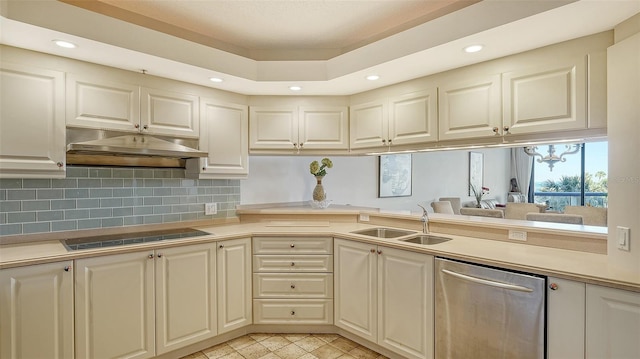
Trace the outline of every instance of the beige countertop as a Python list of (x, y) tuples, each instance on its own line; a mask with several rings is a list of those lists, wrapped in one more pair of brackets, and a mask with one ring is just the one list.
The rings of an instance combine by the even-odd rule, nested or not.
[(570, 279), (640, 292), (640, 274), (618, 270), (609, 264), (606, 255), (514, 243), (446, 234), (442, 235), (454, 239), (447, 242), (429, 246), (403, 242), (397, 239), (377, 239), (350, 233), (356, 230), (375, 227), (374, 225), (361, 223), (336, 223), (322, 220), (312, 221), (271, 220), (266, 222), (200, 226), (196, 228), (212, 234), (206, 236), (147, 243), (116, 247), (70, 251), (58, 240), (49, 240), (20, 244), (12, 244), (0, 246), (0, 268), (5, 268), (111, 254), (158, 249), (188, 244), (192, 244), (251, 236), (311, 236), (324, 235), (370, 243), (376, 245), (405, 249), (432, 255), (445, 257), (505, 268)]

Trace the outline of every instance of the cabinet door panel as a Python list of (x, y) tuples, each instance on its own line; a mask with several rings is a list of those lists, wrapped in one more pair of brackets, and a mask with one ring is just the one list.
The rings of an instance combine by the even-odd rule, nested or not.
[(433, 287), (434, 283), (433, 274), (433, 257), (428, 255), (383, 247), (379, 247), (378, 270), (379, 283), (378, 288), (378, 344), (383, 346), (408, 358), (434, 358), (434, 316)]
[(335, 309), (334, 324), (341, 328), (373, 342), (377, 342), (377, 256), (374, 245), (335, 239), (334, 277)]
[(74, 354), (73, 327), (73, 270), (64, 270), (73, 266), (70, 261), (7, 269), (0, 270), (0, 357), (9, 359), (28, 358), (73, 358)]
[(199, 114), (198, 97), (191, 95), (156, 89), (141, 88), (141, 124), (143, 133), (192, 138), (199, 138), (199, 125), (200, 119)]
[(640, 358), (640, 353), (640, 305), (640, 293), (633, 292), (587, 284), (586, 293), (587, 300), (586, 323), (586, 358)]
[(557, 289), (553, 290), (547, 289), (547, 359), (584, 359), (585, 331), (585, 283), (576, 282), (558, 278), (548, 277), (548, 283), (557, 285)]
[(494, 127), (500, 128), (502, 124), (500, 101), (500, 75), (494, 75), (483, 77), (473, 78), (465, 81), (441, 85), (438, 90), (439, 96), (439, 140), (445, 140), (481, 137), (495, 136)]
[(350, 108), (350, 146), (352, 149), (384, 146), (389, 138), (388, 131), (388, 105), (384, 102), (373, 102), (369, 103), (355, 105)]
[(154, 288), (153, 279), (154, 266), (153, 253), (137, 252), (76, 260), (76, 305), (75, 309), (76, 319), (76, 358), (111, 358), (122, 357), (142, 359), (155, 356), (154, 341), (155, 325)]
[(66, 122), (67, 126), (76, 127), (135, 132), (139, 132), (136, 127), (140, 122), (140, 90), (139, 86), (121, 83), (117, 83), (98, 78), (94, 78), (72, 74), (67, 74), (67, 117)]
[(65, 176), (65, 150), (64, 97), (64, 73), (13, 64), (2, 63), (0, 72), (0, 177), (27, 178), (41, 177), (52, 178)]
[(217, 256), (218, 302), (218, 334), (219, 334), (248, 325), (252, 323), (252, 290), (251, 280), (252, 276), (251, 269), (251, 240), (247, 238), (218, 242)]
[[(218, 103), (212, 100), (202, 99), (201, 108), (202, 119), (200, 137), (200, 150), (208, 152), (208, 158), (199, 160), (200, 164), (197, 170), (200, 174), (200, 178), (220, 178), (231, 177), (236, 178), (248, 176), (248, 112), (247, 107), (242, 105)], [(188, 172), (192, 170), (187, 168)]]
[(156, 288), (156, 332), (157, 354), (161, 354), (215, 336), (217, 332), (217, 317), (215, 271), (216, 248), (215, 244), (203, 244), (157, 250), (157, 255), (155, 271)]
[(300, 147), (307, 149), (348, 149), (349, 144), (348, 129), (348, 116), (347, 107), (302, 107), (300, 110), (300, 119), (298, 132)]
[(583, 57), (570, 63), (557, 64), (515, 72), (503, 74), (503, 113), (505, 126), (509, 127), (509, 134), (521, 134), (573, 129), (586, 129), (586, 61)]
[(433, 142), (437, 140), (437, 89), (430, 89), (397, 97), (390, 100), (389, 136), (392, 145), (396, 145), (411, 144)]
[(294, 108), (251, 107), (249, 119), (249, 145), (251, 149), (295, 149), (298, 142), (298, 111)]

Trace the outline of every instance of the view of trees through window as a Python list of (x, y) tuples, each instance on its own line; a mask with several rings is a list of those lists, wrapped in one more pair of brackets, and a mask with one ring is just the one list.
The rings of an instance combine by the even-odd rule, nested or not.
[[(539, 163), (534, 159), (534, 201), (538, 203), (547, 203), (550, 210), (563, 211), (565, 206), (570, 205), (576, 206), (583, 205), (587, 206), (608, 207), (607, 196), (608, 192), (607, 185), (608, 153), (607, 142), (593, 142), (583, 144), (581, 149), (578, 153), (565, 156), (567, 162), (557, 162), (551, 171), (547, 163)], [(555, 145), (557, 155), (561, 154), (566, 148), (564, 144)], [(541, 145), (540, 150), (545, 149)]]

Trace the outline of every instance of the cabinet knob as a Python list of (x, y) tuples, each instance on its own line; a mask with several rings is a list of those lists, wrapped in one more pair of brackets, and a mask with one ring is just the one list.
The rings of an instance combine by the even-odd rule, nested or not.
[(224, 248), (224, 244), (220, 244), (219, 247), (220, 249)]
[(386, 144), (386, 140), (384, 139), (382, 139), (382, 143), (385, 144)]
[(371, 249), (370, 250), (371, 253), (375, 253), (377, 251), (373, 248)]
[(377, 253), (377, 254), (381, 255), (382, 254), (382, 250), (378, 250)]
[(153, 254), (149, 254), (148, 257), (148, 259), (153, 259), (154, 257), (154, 255)]
[(509, 129), (511, 129), (507, 126), (505, 126), (503, 127), (504, 133), (505, 134), (510, 134)]
[(71, 266), (65, 266), (64, 269), (65, 272), (69, 272), (72, 268)]
[(303, 147), (304, 143), (300, 143), (299, 146), (301, 149)]
[(291, 262), (291, 266), (295, 266), (295, 262)]
[(292, 316), (295, 315), (295, 311), (293, 309), (290, 313)]
[(295, 244), (291, 243), (293, 244), (290, 244), (290, 248), (295, 248)]
[(206, 167), (202, 167), (202, 170), (205, 171), (206, 171)]
[(389, 146), (390, 145), (392, 144), (392, 140), (390, 138), (388, 141)]
[(492, 129), (495, 135), (499, 135), (499, 128), (497, 127), (493, 127), (493, 129)]
[(137, 129), (139, 129), (140, 125), (139, 124), (135, 124), (134, 127)]
[(144, 130), (147, 130), (148, 128), (147, 124), (146, 126), (145, 124), (143, 127)]
[(293, 147), (296, 148), (298, 148), (298, 144), (297, 143), (293, 143)]
[(291, 289), (295, 289), (296, 288), (295, 284), (291, 284), (291, 287), (290, 285)]
[(558, 284), (554, 283), (550, 283), (549, 286), (550, 289), (555, 291), (556, 290), (559, 288)]
[(58, 162), (56, 163), (57, 167), (61, 168), (65, 165), (61, 162)]
[(158, 253), (157, 256), (157, 258), (162, 258), (163, 254), (162, 253)]

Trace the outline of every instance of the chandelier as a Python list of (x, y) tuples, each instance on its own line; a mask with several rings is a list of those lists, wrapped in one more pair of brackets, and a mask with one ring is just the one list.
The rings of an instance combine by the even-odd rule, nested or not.
[(579, 144), (573, 144), (571, 145), (565, 145), (566, 149), (560, 155), (556, 155), (556, 150), (555, 145), (548, 145), (547, 155), (544, 155), (538, 152), (537, 153), (538, 147), (536, 146), (532, 146), (524, 147), (524, 151), (527, 155), (535, 157), (538, 156), (537, 163), (547, 163), (549, 166), (551, 172), (554, 166), (557, 162), (565, 162), (566, 160), (564, 156), (576, 153), (580, 151), (581, 145)]

